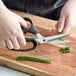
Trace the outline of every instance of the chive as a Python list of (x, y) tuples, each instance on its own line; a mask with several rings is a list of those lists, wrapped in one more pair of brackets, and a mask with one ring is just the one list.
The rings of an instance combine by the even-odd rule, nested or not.
[(63, 53), (69, 53), (70, 51), (70, 47), (65, 47), (63, 48), (62, 48), (59, 50)]
[(60, 41), (64, 41), (64, 38), (59, 38)]
[[(64, 41), (64, 38), (59, 38), (59, 40)], [(59, 34), (63, 34), (63, 32), (59, 32)]]
[(59, 34), (63, 34), (63, 32), (59, 32)]
[(52, 61), (48, 60), (37, 58), (25, 56), (20, 56), (16, 58), (16, 60), (21, 61), (31, 61), (44, 63), (52, 63), (50, 62)]

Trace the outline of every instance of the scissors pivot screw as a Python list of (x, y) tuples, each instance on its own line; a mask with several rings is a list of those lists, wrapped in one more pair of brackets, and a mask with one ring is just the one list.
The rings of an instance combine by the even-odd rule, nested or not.
[(44, 38), (43, 41), (46, 41)]

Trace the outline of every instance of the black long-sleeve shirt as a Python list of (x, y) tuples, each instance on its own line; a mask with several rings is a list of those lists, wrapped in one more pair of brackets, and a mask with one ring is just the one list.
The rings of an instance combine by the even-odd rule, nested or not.
[(61, 9), (63, 6), (68, 0), (3, 0), (3, 1), (7, 7), (11, 8), (22, 11), (29, 13), (36, 14), (34, 15), (39, 15), (44, 17), (51, 18), (58, 19), (60, 14)]

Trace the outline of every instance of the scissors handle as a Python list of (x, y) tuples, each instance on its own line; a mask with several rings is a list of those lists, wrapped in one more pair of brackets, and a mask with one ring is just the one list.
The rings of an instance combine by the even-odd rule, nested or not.
[(33, 38), (26, 38), (26, 42), (32, 42), (33, 43), (33, 47), (32, 48), (24, 49), (14, 50), (16, 49), (12, 49), (10, 50), (17, 51), (21, 51), (21, 52), (34, 50), (37, 46), (38, 45), (40, 44)]
[[(30, 24), (31, 25), (30, 28), (27, 29), (21, 26), (22, 29), (24, 33), (30, 32), (31, 33), (37, 35), (35, 34), (39, 33), (33, 24), (33, 22), (31, 21), (32, 20), (26, 17), (24, 17), (24, 20), (28, 21)], [(21, 52), (25, 51), (29, 51), (34, 50), (37, 46), (38, 45), (40, 44), (33, 38), (25, 38), (26, 40), (26, 42), (32, 42), (33, 43), (33, 47), (32, 48), (24, 49), (14, 50), (16, 49), (12, 49), (10, 50), (17, 51), (23, 51)]]
[(36, 35), (38, 32), (38, 31), (35, 27), (31, 19), (30, 19), (26, 17), (22, 18), (26, 21), (28, 21), (30, 24), (31, 25), (30, 28), (26, 29), (21, 26), (22, 29), (24, 33), (30, 32), (31, 33)]

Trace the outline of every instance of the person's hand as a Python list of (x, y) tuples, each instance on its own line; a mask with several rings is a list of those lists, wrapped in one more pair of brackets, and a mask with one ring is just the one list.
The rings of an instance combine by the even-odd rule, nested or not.
[(58, 32), (62, 32), (63, 31), (65, 33), (69, 33), (71, 29), (75, 24), (76, 26), (76, 1), (74, 0), (69, 0), (62, 9), (60, 17), (57, 24), (56, 23), (56, 28)]
[(22, 30), (20, 25), (21, 25), (26, 28), (26, 22), (23, 20), (25, 19), (23, 19), (19, 16), (12, 12), (8, 10), (6, 11), (4, 11), (0, 16), (0, 44), (1, 46), (5, 46), (9, 48), (10, 49), (19, 49), (21, 44), (21, 46), (24, 46), (26, 43), (25, 38), (24, 38)]

